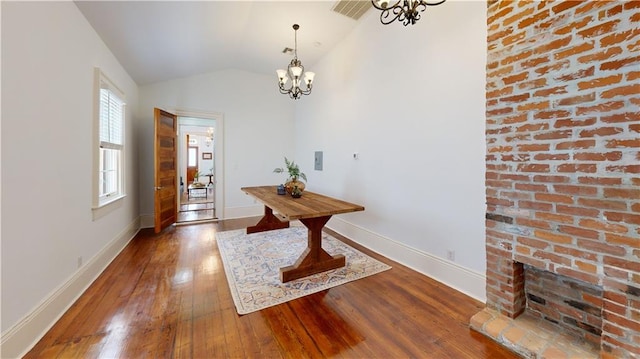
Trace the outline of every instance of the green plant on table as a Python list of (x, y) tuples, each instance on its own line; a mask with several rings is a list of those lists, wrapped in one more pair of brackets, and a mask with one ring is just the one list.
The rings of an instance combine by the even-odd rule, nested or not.
[(291, 181), (296, 182), (300, 178), (307, 182), (306, 174), (300, 170), (298, 165), (294, 161), (290, 161), (285, 157), (285, 168), (275, 168), (273, 171), (275, 173), (284, 173), (286, 167), (286, 172), (287, 172)]
[(278, 173), (282, 173), (287, 172), (289, 176), (288, 181), (284, 185), (287, 193), (291, 194), (294, 187), (297, 187), (300, 192), (304, 191), (305, 187), (306, 187), (304, 182), (299, 180), (299, 178), (307, 180), (306, 175), (301, 171), (299, 167), (294, 161), (289, 161), (285, 156), (285, 168), (277, 168), (272, 172)]

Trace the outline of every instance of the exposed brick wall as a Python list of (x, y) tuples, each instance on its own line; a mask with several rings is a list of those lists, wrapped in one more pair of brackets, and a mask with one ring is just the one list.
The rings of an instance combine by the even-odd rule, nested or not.
[(538, 316), (554, 323), (596, 345), (600, 345), (600, 338), (602, 330), (602, 310), (603, 292), (602, 287), (532, 267), (525, 265), (525, 290), (527, 301), (527, 309)]
[(640, 357), (640, 1), (490, 1), (488, 5), (487, 120), (486, 192), (487, 200), (487, 305), (512, 318), (525, 309), (523, 264), (603, 287), (601, 350), (602, 357)]

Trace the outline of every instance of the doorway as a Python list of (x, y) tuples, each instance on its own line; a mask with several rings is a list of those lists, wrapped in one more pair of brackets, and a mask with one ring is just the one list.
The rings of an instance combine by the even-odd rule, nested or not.
[(217, 187), (221, 184), (219, 180), (222, 176), (221, 155), (217, 153), (220, 148), (221, 134), (221, 121), (210, 118), (183, 116), (178, 111), (178, 167), (179, 187), (177, 224), (183, 224), (207, 221), (217, 221), (220, 215), (218, 208), (219, 201), (217, 196), (221, 192)]

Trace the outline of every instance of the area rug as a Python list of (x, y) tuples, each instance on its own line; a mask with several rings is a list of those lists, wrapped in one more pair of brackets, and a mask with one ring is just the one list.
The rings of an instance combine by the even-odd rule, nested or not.
[(299, 226), (294, 226), (290, 228), (250, 234), (246, 234), (246, 229), (221, 232), (216, 234), (217, 241), (227, 279), (238, 314), (246, 314), (311, 294), (387, 270), (391, 267), (362, 253), (323, 231), (322, 247), (331, 255), (344, 254), (346, 258), (346, 266), (281, 284), (279, 269), (293, 264), (305, 249), (307, 244), (307, 228)]

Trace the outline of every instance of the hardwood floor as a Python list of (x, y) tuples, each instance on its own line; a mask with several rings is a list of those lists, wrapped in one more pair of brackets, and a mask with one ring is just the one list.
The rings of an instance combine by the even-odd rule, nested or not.
[(364, 252), (392, 266), (390, 270), (264, 310), (241, 316), (237, 316), (215, 240), (215, 232), (241, 228), (255, 224), (259, 218), (172, 227), (155, 236), (152, 230), (142, 230), (46, 335), (35, 345), (25, 358), (310, 358), (333, 357), (358, 358), (518, 358), (515, 354), (468, 328), (469, 318), (484, 307), (481, 303), (416, 272), (378, 255), (332, 232), (337, 237)]
[(177, 222), (181, 224), (192, 222), (212, 220), (217, 219), (215, 211), (215, 189), (212, 187), (206, 189), (207, 193), (206, 197), (199, 194), (199, 196), (190, 196), (185, 192), (181, 193), (180, 204), (178, 213)]

